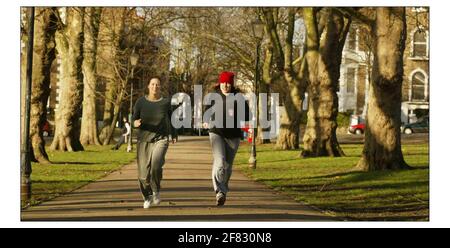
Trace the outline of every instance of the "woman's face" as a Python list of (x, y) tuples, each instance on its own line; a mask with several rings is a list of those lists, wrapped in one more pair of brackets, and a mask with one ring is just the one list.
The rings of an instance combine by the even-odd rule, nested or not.
[(222, 93), (226, 94), (224, 93), (230, 93), (232, 88), (232, 85), (228, 83), (221, 83), (220, 86), (220, 88), (222, 92)]
[(151, 79), (148, 85), (148, 89), (150, 94), (158, 94), (162, 91), (161, 90), (160, 80), (156, 78), (152, 78), (154, 79)]

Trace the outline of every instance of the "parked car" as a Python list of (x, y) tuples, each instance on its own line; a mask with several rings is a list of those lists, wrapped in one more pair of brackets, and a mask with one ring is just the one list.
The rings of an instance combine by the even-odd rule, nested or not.
[(419, 133), (425, 133), (429, 132), (429, 118), (428, 116), (424, 116), (424, 117), (420, 119), (416, 122), (407, 124), (402, 127), (402, 132), (406, 134)]
[(359, 123), (361, 124), (352, 125), (350, 126), (348, 131), (353, 134), (355, 134), (360, 135), (364, 133), (365, 129), (365, 123)]

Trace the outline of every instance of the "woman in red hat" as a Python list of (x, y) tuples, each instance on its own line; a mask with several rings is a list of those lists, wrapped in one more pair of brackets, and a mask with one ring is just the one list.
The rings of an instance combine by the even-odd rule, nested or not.
[[(233, 162), (241, 140), (243, 136), (243, 134), (239, 124), (243, 121), (249, 121), (249, 107), (242, 94), (238, 94), (239, 90), (234, 87), (234, 73), (226, 71), (220, 74), (218, 82), (214, 88), (214, 92), (222, 98), (222, 104), (206, 105), (206, 110), (210, 108), (214, 108), (213, 113), (223, 113), (222, 125), (216, 127), (211, 125), (210, 124), (212, 118), (206, 123), (204, 124), (205, 128), (209, 127), (209, 132), (210, 142), (212, 147), (214, 160), (213, 164), (212, 175), (213, 184), (216, 195), (216, 202), (217, 206), (221, 206), (225, 204), (227, 194), (229, 190), (228, 183), (232, 173)], [(240, 120), (237, 111), (239, 102), (244, 103), (245, 105), (245, 109), (244, 120)], [(227, 118), (234, 121), (233, 125), (227, 125), (229, 122), (224, 123)], [(232, 99), (232, 103), (230, 99), (227, 104), (227, 98)], [(218, 118), (214, 116), (216, 122)]]

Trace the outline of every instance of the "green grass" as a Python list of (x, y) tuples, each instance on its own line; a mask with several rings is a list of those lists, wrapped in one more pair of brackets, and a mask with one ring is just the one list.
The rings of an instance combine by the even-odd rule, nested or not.
[(243, 170), (247, 175), (256, 180), (264, 183), (274, 189), (288, 194), (297, 200), (314, 206), (328, 213), (347, 220), (365, 220), (369, 221), (378, 220), (418, 220), (425, 221), (429, 220), (429, 144), (413, 145), (402, 145), (406, 162), (415, 169), (402, 171), (358, 172), (353, 170), (360, 157), (363, 145), (341, 145), (347, 157), (335, 158), (314, 158), (302, 159), (298, 157), (299, 151), (278, 151), (273, 149), (273, 144), (257, 145), (257, 170), (248, 169), (247, 163), (249, 156), (250, 146), (246, 144), (239, 149), (235, 162), (236, 166)]
[(32, 194), (31, 205), (35, 205), (43, 201), (48, 200), (74, 190), (82, 186), (101, 178), (118, 169), (123, 165), (130, 163), (136, 156), (135, 152), (127, 153), (126, 147), (122, 146), (120, 150), (116, 151), (110, 150), (111, 146), (87, 146), (83, 152), (51, 152), (47, 150), (52, 165), (44, 165), (36, 163), (32, 163)]

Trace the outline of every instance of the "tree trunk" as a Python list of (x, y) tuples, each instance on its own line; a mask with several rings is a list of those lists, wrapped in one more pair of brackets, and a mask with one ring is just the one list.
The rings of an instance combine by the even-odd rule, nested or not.
[[(280, 120), (280, 131), (275, 148), (285, 150), (290, 150), (299, 149), (300, 145), (299, 143), (300, 137), (300, 129), (301, 113), (295, 106), (290, 96), (287, 96), (284, 104), (285, 108), (285, 113), (281, 116), (283, 116)], [(301, 109), (301, 103), (300, 106)]]
[(360, 170), (369, 171), (396, 169), (406, 169), (410, 168), (404, 160), (401, 148), (401, 138), (400, 129), (401, 121), (400, 117), (401, 111), (401, 94), (403, 75), (403, 55), (405, 46), (406, 32), (405, 7), (397, 7), (395, 8), (377, 8), (375, 25), (372, 30), (372, 36), (374, 40), (374, 60), (371, 86), (369, 90), (369, 98), (365, 137), (365, 143), (362, 156), (357, 166)]
[(30, 138), (34, 157), (39, 163), (48, 164), (50, 163), (48, 156), (45, 149), (45, 140), (44, 142), (42, 127), (46, 120), (47, 104), (50, 91), (50, 81), (51, 65), (55, 57), (55, 43), (56, 21), (55, 8), (36, 8), (36, 14), (34, 44), (33, 52), (34, 54), (33, 65), (31, 105), (30, 118)]
[(115, 68), (114, 68), (120, 59), (118, 53), (120, 49), (120, 41), (123, 35), (124, 23), (126, 16), (126, 8), (108, 8), (103, 11), (102, 18), (102, 22), (99, 35), (100, 40), (106, 40), (102, 45), (101, 53), (99, 55), (99, 60), (102, 66), (98, 68), (98, 74), (105, 78), (107, 86), (105, 100), (103, 118), (103, 126), (99, 136), (100, 142), (104, 145), (108, 145), (111, 139), (118, 117), (119, 108), (123, 97), (123, 87), (117, 74)]
[(79, 140), (80, 130), (80, 116), (83, 92), (83, 77), (82, 72), (83, 50), (84, 8), (67, 8), (66, 14), (67, 24), (64, 29), (57, 32), (56, 37), (57, 48), (62, 61), (61, 63), (60, 102), (55, 117), (56, 128), (53, 142), (51, 146), (51, 150), (71, 151), (79, 151), (84, 149)]
[(118, 101), (116, 103), (114, 107), (112, 118), (112, 122), (109, 129), (110, 131), (107, 135), (104, 140), (104, 143), (105, 145), (110, 143), (113, 136), (116, 124), (117, 123), (121, 104), (124, 92), (124, 90), (122, 90), (118, 97)]
[(83, 98), (83, 109), (81, 127), (80, 141), (82, 145), (100, 145), (97, 132), (96, 103), (96, 95), (97, 79), (95, 70), (96, 68), (96, 64), (97, 42), (99, 27), (101, 12), (102, 8), (90, 8), (92, 7), (86, 9), (87, 13), (86, 18), (84, 34), (85, 39), (84, 42), (84, 56), (82, 68), (83, 68), (84, 83)]
[[(284, 79), (287, 83), (288, 87), (287, 92), (283, 92), (285, 101), (284, 100), (285, 112), (280, 121), (280, 133), (277, 140), (276, 147), (278, 149), (288, 150), (299, 149), (300, 147), (300, 126), (303, 112), (302, 109), (305, 91), (303, 86), (304, 82), (301, 73), (299, 78), (300, 82), (296, 82), (293, 78), (291, 73), (285, 72)], [(303, 70), (304, 68), (299, 69)]]
[(115, 94), (116, 88), (113, 82), (109, 82), (107, 90), (106, 97), (104, 108), (103, 121), (103, 126), (101, 130), (100, 135), (99, 137), (102, 144), (104, 145), (108, 145), (110, 141), (111, 134), (113, 131), (114, 126), (113, 122), (114, 112), (114, 105), (111, 99)]
[[(288, 9), (288, 22), (287, 33), (280, 36), (277, 31), (278, 8), (268, 8), (263, 10), (264, 18), (266, 22), (265, 27), (271, 41), (270, 45), (275, 52), (274, 58), (276, 67), (280, 74), (275, 78), (282, 83), (280, 91), (283, 95), (285, 111), (281, 120), (280, 134), (279, 134), (275, 148), (287, 150), (299, 148), (300, 121), (301, 119), (304, 88), (303, 84), (304, 82), (302, 72), (304, 68), (300, 66), (297, 71), (294, 69), (293, 60), (294, 53), (293, 44), (293, 39), (295, 27), (295, 21), (296, 9), (292, 8)], [(264, 76), (269, 78), (270, 65), (268, 62), (264, 64), (265, 71)], [(283, 47), (279, 37), (285, 37), (285, 42)], [(272, 57), (272, 52), (268, 54)], [(285, 32), (283, 28), (281, 32)]]
[(337, 124), (336, 119), (338, 112), (338, 100), (336, 92), (338, 85), (342, 51), (348, 31), (350, 25), (350, 21), (345, 21), (342, 15), (331, 9), (327, 9), (322, 18), (327, 18), (322, 33), (319, 33), (319, 28), (314, 12), (311, 8), (304, 8), (305, 20), (305, 24), (307, 28), (307, 45), (308, 49), (306, 56), (308, 67), (310, 85), (308, 91), (309, 100), (308, 119), (305, 134), (303, 139), (304, 145), (301, 155), (303, 157), (308, 157), (327, 156), (338, 157), (344, 154), (338, 143), (336, 135)]

